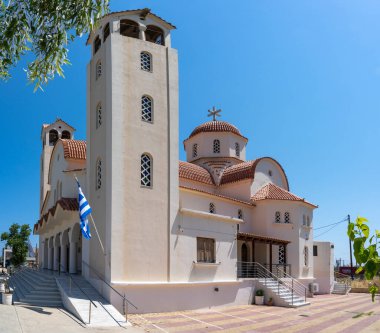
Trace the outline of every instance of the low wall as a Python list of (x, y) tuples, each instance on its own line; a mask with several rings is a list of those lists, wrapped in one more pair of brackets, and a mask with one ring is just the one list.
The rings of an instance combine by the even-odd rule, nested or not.
[[(163, 312), (200, 309), (219, 307), (233, 305), (243, 305), (252, 304), (255, 287), (255, 282), (252, 278), (236, 281), (181, 283), (131, 284), (111, 283), (114, 287), (138, 308), (137, 310), (130, 306), (128, 308), (128, 313), (140, 313)], [(112, 292), (110, 301), (120, 312), (124, 308), (120, 297)]]

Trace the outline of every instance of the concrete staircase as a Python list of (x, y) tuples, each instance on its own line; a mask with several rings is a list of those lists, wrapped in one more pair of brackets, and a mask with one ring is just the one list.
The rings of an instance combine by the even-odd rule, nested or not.
[(335, 294), (346, 295), (350, 292), (351, 288), (352, 287), (348, 284), (343, 282), (334, 281), (332, 292), (332, 294)]
[(13, 300), (15, 304), (21, 304), (46, 307), (62, 307), (63, 305), (60, 292), (54, 277), (28, 268), (25, 268), (10, 277), (10, 283), (14, 290)]
[(125, 316), (118, 312), (114, 306), (104, 299), (90, 283), (81, 276), (75, 276), (71, 275), (71, 282), (69, 276), (62, 275), (56, 278), (62, 297), (65, 308), (87, 325), (92, 326), (106, 327), (118, 326), (125, 327), (130, 325), (126, 320)]
[(310, 305), (310, 302), (305, 301), (305, 298), (300, 296), (295, 293), (283, 283), (279, 283), (277, 279), (271, 278), (259, 278), (256, 287), (259, 289), (263, 289), (267, 300), (271, 297), (274, 301), (275, 305), (287, 307), (292, 307), (296, 308), (308, 305)]

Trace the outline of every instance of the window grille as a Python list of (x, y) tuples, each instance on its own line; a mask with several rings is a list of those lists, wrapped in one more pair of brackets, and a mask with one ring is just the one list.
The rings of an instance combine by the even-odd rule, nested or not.
[(240, 157), (240, 147), (239, 143), (235, 143), (235, 153), (236, 157)]
[(145, 187), (151, 187), (152, 185), (152, 160), (150, 156), (146, 154), (142, 154), (144, 155), (141, 155), (141, 185)]
[(98, 159), (96, 165), (96, 190), (100, 189), (102, 185), (102, 163), (101, 159)]
[(209, 206), (209, 212), (213, 214), (215, 214), (216, 210), (215, 208), (215, 204), (214, 203), (210, 203)]
[(140, 54), (141, 68), (142, 70), (150, 72), (152, 71), (152, 59), (151, 55), (147, 52), (141, 52)]
[(281, 215), (279, 211), (276, 211), (275, 216), (275, 222), (277, 223), (281, 223)]
[(153, 118), (153, 104), (152, 99), (148, 96), (144, 95), (141, 99), (141, 116), (142, 120), (148, 122), (152, 122)]
[(96, 80), (100, 78), (102, 74), (102, 64), (100, 60), (96, 63)]
[(100, 102), (97, 106), (96, 111), (96, 128), (99, 128), (102, 124), (102, 107)]
[(215, 255), (215, 240), (213, 239), (207, 238), (197, 237), (197, 262), (215, 263), (216, 260)]
[(289, 212), (285, 212), (284, 217), (284, 223), (291, 223), (290, 219), (290, 215)]
[(198, 144), (194, 144), (193, 147), (193, 155), (192, 153), (193, 158), (197, 157), (198, 155)]
[(238, 217), (239, 219), (243, 219), (243, 213), (242, 209), (239, 209), (238, 212)]
[(286, 264), (285, 247), (284, 245), (279, 245), (279, 252), (278, 254), (279, 258), (278, 260), (279, 264)]
[(308, 254), (308, 247), (305, 246), (304, 249), (304, 266), (306, 266), (307, 268), (308, 264), (308, 259), (309, 261)]
[(215, 141), (214, 139), (213, 146), (213, 152), (216, 153), (220, 153), (220, 141), (216, 139)]

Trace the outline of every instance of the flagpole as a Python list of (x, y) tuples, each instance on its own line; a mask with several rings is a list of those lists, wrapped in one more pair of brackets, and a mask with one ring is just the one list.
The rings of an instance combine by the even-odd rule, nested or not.
[(103, 245), (98, 232), (96, 225), (92, 216), (92, 214), (89, 214), (91, 222), (92, 222), (98, 238), (100, 244), (103, 252), (104, 256), (106, 255)]

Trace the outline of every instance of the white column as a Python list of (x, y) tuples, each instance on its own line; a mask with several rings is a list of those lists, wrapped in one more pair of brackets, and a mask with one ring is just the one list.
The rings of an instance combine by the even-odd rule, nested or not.
[(55, 268), (53, 269), (57, 271), (59, 266), (59, 246), (54, 246), (54, 261), (53, 266)]
[(77, 260), (77, 243), (70, 242), (70, 261), (69, 263), (70, 265), (69, 269), (69, 273), (74, 273), (74, 275), (77, 271), (76, 272)]
[(61, 270), (62, 272), (66, 272), (67, 260), (67, 256), (66, 245), (62, 246), (61, 247)]
[(53, 267), (52, 268), (53, 257), (52, 259), (53, 253), (53, 248), (50, 248), (49, 246), (48, 251), (48, 260), (47, 267), (48, 269), (52, 269)]
[(145, 41), (146, 39), (145, 32), (147, 28), (148, 27), (144, 26), (140, 25), (139, 28), (139, 39)]

